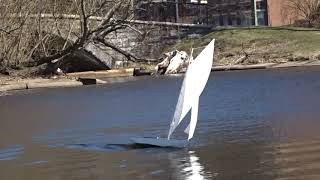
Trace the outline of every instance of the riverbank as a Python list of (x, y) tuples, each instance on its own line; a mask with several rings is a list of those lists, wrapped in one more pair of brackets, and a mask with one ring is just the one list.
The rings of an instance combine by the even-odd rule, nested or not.
[(269, 63), (285, 63), (290, 62), (313, 61), (320, 60), (320, 32), (318, 29), (285, 27), (284, 28), (262, 27), (251, 27), (247, 28), (239, 28), (217, 29), (199, 38), (187, 38), (176, 44), (174, 46), (168, 47), (167, 51), (175, 49), (185, 51), (189, 53), (191, 48), (194, 48), (194, 58), (212, 39), (216, 39), (216, 42), (214, 58), (214, 65), (218, 66), (223, 65), (236, 64), (247, 65)]
[[(61, 76), (56, 76), (52, 78), (30, 78), (24, 79), (18, 78), (14, 78), (7, 76), (0, 76), (0, 92), (5, 92), (15, 90), (37, 89), (40, 88), (59, 88), (74, 87), (86, 85), (108, 84), (113, 83), (118, 83), (130, 81), (135, 80), (134, 76), (149, 75), (153, 74), (154, 72), (150, 70), (142, 70), (130, 68), (128, 69), (117, 70), (103, 71), (95, 71), (76, 73), (72, 73)], [(268, 63), (245, 65), (227, 65), (213, 66), (211, 71), (230, 71), (239, 70), (262, 69), (267, 69), (301, 67), (316, 66), (320, 66), (320, 60), (316, 61), (304, 61), (298, 62), (276, 63)]]
[[(216, 44), (214, 58), (214, 64), (212, 70), (216, 71), (237, 70), (260, 69), (289, 67), (310, 66), (316, 66), (320, 65), (320, 31), (316, 29), (298, 28), (278, 28), (262, 27), (254, 28), (239, 28), (217, 29), (210, 33), (201, 37), (185, 39), (173, 46), (167, 48), (167, 52), (177, 49), (189, 52), (191, 48), (194, 48), (194, 58), (204, 48), (206, 44), (214, 38), (216, 39)], [(57, 76), (49, 78), (40, 78), (39, 76), (24, 78), (18, 75), (14, 76), (10, 76), (0, 75), (0, 91), (4, 91), (39, 88), (70, 87), (94, 84), (98, 84), (120, 82), (128, 81), (126, 77), (130, 77), (144, 75), (150, 75), (154, 73), (154, 69), (156, 62), (150, 64), (146, 63), (131, 63), (124, 69), (104, 71), (94, 71), (68, 74), (61, 76)], [(108, 78), (104, 80), (99, 79)]]
[(129, 68), (127, 69), (123, 69), (103, 71), (93, 71), (73, 73), (69, 73), (62, 75), (58, 76), (54, 76), (50, 78), (42, 78), (38, 77), (30, 78), (23, 78), (7, 76), (0, 76), (0, 92), (8, 91), (13, 90), (23, 90), (27, 89), (48, 88), (69, 87), (73, 87), (85, 85), (103, 84), (112, 83), (125, 82), (131, 80), (134, 75), (134, 68)]
[(218, 71), (239, 70), (243, 70), (258, 69), (266, 69), (281, 68), (300, 67), (316, 66), (320, 66), (320, 60), (315, 60), (311, 61), (306, 61), (294, 62), (276, 63), (263, 63), (259, 64), (243, 65), (238, 65), (225, 66), (223, 65), (219, 66), (215, 66), (211, 69), (213, 70)]

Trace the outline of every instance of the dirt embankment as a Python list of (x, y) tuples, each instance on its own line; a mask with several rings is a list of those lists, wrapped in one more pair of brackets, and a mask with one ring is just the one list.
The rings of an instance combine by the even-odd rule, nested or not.
[(240, 64), (245, 65), (250, 64), (273, 63), (280, 63), (304, 61), (311, 61), (320, 60), (320, 30), (303, 28), (276, 28), (265, 27), (261, 28), (233, 28), (216, 30), (204, 36), (197, 39), (188, 39), (184, 40), (172, 47), (167, 49), (173, 49), (184, 50), (190, 53), (190, 48), (195, 48), (195, 55), (201, 51), (206, 44), (214, 38), (216, 39), (216, 46), (214, 59), (214, 65), (219, 65)]
[(49, 78), (34, 77), (30, 78), (26, 78), (6, 76), (0, 76), (0, 97), (3, 92), (14, 90), (36, 89), (41, 88), (47, 88), (68, 87), (72, 87), (85, 85), (102, 84), (112, 83), (125, 82), (133, 80), (133, 76), (135, 75), (135, 68), (128, 68), (124, 69), (101, 71), (92, 71), (72, 73), (68, 73), (63, 75), (57, 76), (53, 76)]

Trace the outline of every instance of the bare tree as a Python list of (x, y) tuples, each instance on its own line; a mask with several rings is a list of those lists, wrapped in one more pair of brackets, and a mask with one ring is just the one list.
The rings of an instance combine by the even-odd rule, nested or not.
[(307, 21), (309, 25), (310, 26), (311, 26), (313, 22), (319, 18), (320, 4), (320, 0), (287, 0), (287, 5), (291, 14), (296, 14), (301, 18)]
[[(89, 1), (79, 0), (74, 0), (74, 7), (76, 7), (75, 12), (71, 15), (78, 15), (79, 21), (80, 31), (77, 33), (71, 30), (71, 34), (75, 35), (75, 40), (73, 40), (71, 45), (66, 48), (59, 51), (49, 56), (43, 57), (36, 61), (32, 61), (27, 64), (32, 65), (38, 65), (50, 62), (71, 53), (76, 50), (81, 48), (85, 48), (89, 43), (93, 43), (97, 45), (102, 45), (113, 49), (118, 52), (122, 54), (130, 60), (134, 61), (140, 59), (133, 55), (118, 48), (114, 45), (108, 41), (107, 36), (111, 33), (118, 30), (126, 28), (131, 25), (128, 24), (133, 13), (132, 0), (116, 0), (110, 1), (106, 0), (102, 1), (93, 0)], [(94, 16), (102, 17), (101, 23), (95, 26), (95, 25), (90, 24), (90, 18)], [(59, 28), (57, 28), (57, 29), (59, 33)]]
[[(29, 1), (25, 0), (20, 0), (17, 4), (17, 1), (4, 0), (0, 0), (0, 65), (15, 65), (19, 64), (20, 59), (23, 58), (23, 54), (27, 51), (26, 46), (27, 41), (22, 40), (24, 30), (27, 17), (31, 12), (27, 7), (31, 5)], [(12, 14), (16, 14), (16, 12), (20, 12), (18, 17), (13, 17)]]
[(48, 63), (53, 63), (58, 64), (64, 57), (82, 49), (86, 50), (93, 45), (98, 47), (101, 46), (110, 48), (123, 55), (129, 60), (134, 61), (144, 60), (136, 56), (119, 48), (108, 39), (108, 35), (122, 29), (129, 28), (143, 35), (144, 34), (130, 25), (135, 8), (133, 0), (0, 0), (0, 66), (13, 67), (17, 67), (21, 64), (28, 67), (37, 66)]

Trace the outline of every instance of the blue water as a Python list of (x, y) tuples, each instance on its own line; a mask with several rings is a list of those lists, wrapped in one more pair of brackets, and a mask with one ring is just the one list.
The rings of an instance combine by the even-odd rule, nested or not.
[[(199, 120), (194, 137), (186, 149), (164, 149), (150, 148), (142, 149), (131, 145), (130, 137), (150, 137), (166, 136), (179, 92), (183, 76), (136, 77), (135, 81), (97, 86), (88, 86), (76, 88), (37, 90), (9, 93), (9, 95), (0, 97), (0, 133), (0, 179), (144, 179), (253, 179), (318, 179), (320, 175), (320, 153), (319, 128), (320, 82), (319, 78), (320, 67), (269, 70), (259, 70), (224, 72), (213, 72), (200, 99)], [(174, 135), (176, 139), (187, 137), (182, 131), (188, 121), (187, 117)]]

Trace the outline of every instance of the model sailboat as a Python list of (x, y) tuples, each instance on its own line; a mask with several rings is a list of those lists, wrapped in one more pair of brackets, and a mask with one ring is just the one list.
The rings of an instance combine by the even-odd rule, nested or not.
[[(138, 144), (158, 146), (165, 147), (182, 147), (186, 146), (189, 140), (193, 137), (197, 122), (198, 112), (199, 98), (201, 94), (204, 89), (209, 77), (211, 70), (213, 58), (214, 50), (214, 46), (215, 40), (213, 39), (189, 66), (185, 75), (181, 89), (176, 107), (167, 138), (132, 138), (133, 142)], [(190, 122), (188, 126), (184, 132), (188, 134), (188, 140), (177, 140), (171, 139), (172, 134), (191, 109), (191, 118)]]

